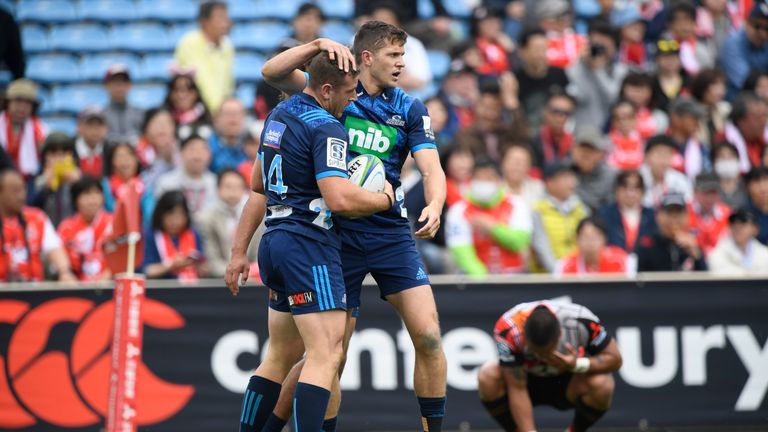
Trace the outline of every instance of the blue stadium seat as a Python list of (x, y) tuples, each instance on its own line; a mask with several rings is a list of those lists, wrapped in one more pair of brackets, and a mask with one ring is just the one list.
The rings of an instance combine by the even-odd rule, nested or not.
[(272, 0), (259, 0), (256, 4), (251, 6), (259, 10), (262, 18), (275, 19), (286, 21), (292, 20), (295, 16), (300, 5), (306, 1), (304, 0), (282, 0), (278, 1)]
[(121, 63), (127, 66), (132, 79), (137, 72), (139, 62), (137, 57), (131, 54), (122, 54), (111, 53), (86, 56), (80, 61), (80, 74), (82, 80), (91, 81), (102, 81), (108, 68), (114, 64)]
[(139, 17), (138, 11), (134, 2), (127, 0), (81, 0), (78, 10), (80, 18), (86, 20), (90, 20), (108, 23), (123, 22), (137, 20)]
[(76, 133), (76, 120), (74, 116), (43, 116), (42, 120), (48, 127), (49, 131), (54, 132), (54, 131), (63, 132), (70, 136), (74, 136)]
[(37, 56), (30, 59), (27, 65), (26, 72), (27, 78), (42, 83), (69, 83), (79, 81), (80, 77), (78, 65), (74, 57), (67, 55), (46, 55), (44, 56)]
[(451, 61), (451, 57), (446, 53), (442, 51), (436, 50), (428, 50), (427, 53), (428, 60), (430, 64), (433, 75), (436, 79), (440, 80), (448, 73), (450, 66)]
[(418, 0), (417, 4), (417, 8), (418, 16), (423, 19), (433, 18), (435, 13), (434, 8), (431, 0)]
[(65, 0), (24, 0), (18, 5), (17, 15), (17, 19), (22, 22), (31, 22), (53, 23), (72, 22), (78, 19), (75, 7), (73, 2)]
[(236, 55), (234, 66), (234, 74), (236, 82), (255, 82), (261, 79), (261, 69), (265, 62), (264, 56), (251, 54)]
[(48, 32), (43, 27), (35, 25), (28, 25), (23, 27), (21, 33), (23, 48), (26, 53), (34, 53), (45, 52), (50, 50)]
[(17, 14), (16, 13), (16, 9), (15, 4), (13, 0), (0, 0), (0, 8), (1, 8), (7, 11), (13, 15)]
[(122, 49), (141, 53), (145, 52), (172, 51), (174, 47), (164, 26), (157, 24), (144, 23), (142, 24), (127, 24), (114, 27), (110, 34), (110, 41), (113, 49)]
[(454, 18), (461, 19), (466, 19), (470, 17), (472, 9), (469, 5), (467, 0), (447, 0), (443, 2), (445, 8), (450, 16)]
[(234, 28), (231, 34), (232, 41), (238, 50), (254, 50), (264, 52), (273, 52), (279, 45), (290, 33), (290, 27), (284, 24), (271, 22), (272, 23), (264, 23), (241, 25)]
[(173, 63), (174, 59), (172, 55), (162, 54), (147, 55), (140, 63), (134, 79), (136, 81), (168, 80), (170, 76), (170, 67)]
[(40, 87), (38, 90), (38, 103), (39, 101), (38, 114), (43, 115), (47, 113), (53, 112), (52, 108), (51, 99), (51, 95), (49, 91), (44, 87)]
[(354, 14), (354, 0), (319, 0), (317, 3), (322, 10), (326, 17), (351, 20)]
[(171, 41), (174, 45), (177, 45), (184, 35), (199, 28), (196, 22), (180, 22), (171, 26), (169, 32), (169, 37)]
[(105, 51), (111, 49), (107, 32), (102, 26), (93, 24), (74, 24), (76, 25), (58, 26), (54, 26), (51, 31), (50, 38), (51, 49), (74, 52), (92, 52)]
[(246, 110), (250, 111), (254, 104), (256, 88), (255, 84), (242, 84), (237, 87), (236, 91), (236, 95), (239, 100), (243, 103), (246, 108)]
[(140, 16), (144, 19), (168, 22), (189, 21), (196, 19), (198, 13), (197, 2), (193, 1), (165, 0), (141, 0), (139, 3)]
[(132, 105), (142, 109), (150, 109), (161, 105), (165, 99), (166, 93), (166, 86), (159, 84), (141, 84), (133, 86), (128, 96), (128, 102)]
[(73, 85), (71, 86), (60, 86), (53, 89), (51, 97), (52, 110), (58, 112), (63, 112), (77, 114), (83, 109), (90, 106), (105, 106), (108, 102), (108, 95), (101, 85)]
[(437, 81), (433, 81), (433, 82), (429, 84), (422, 89), (414, 91), (409, 92), (410, 96), (417, 98), (423, 101), (431, 97), (435, 96), (439, 92), (440, 86)]
[(322, 36), (350, 46), (353, 41), (355, 32), (352, 26), (343, 22), (337, 21), (332, 21), (326, 23), (321, 30), (321, 34)]

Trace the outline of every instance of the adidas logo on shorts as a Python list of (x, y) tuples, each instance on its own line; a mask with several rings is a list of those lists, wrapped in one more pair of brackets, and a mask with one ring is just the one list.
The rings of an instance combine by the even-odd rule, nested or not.
[(427, 279), (428, 276), (427, 275), (425, 271), (420, 267), (416, 275), (416, 279), (418, 280)]

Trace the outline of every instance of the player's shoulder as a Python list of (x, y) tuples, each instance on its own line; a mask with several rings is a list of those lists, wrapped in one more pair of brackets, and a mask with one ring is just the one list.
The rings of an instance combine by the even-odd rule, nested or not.
[(567, 302), (554, 301), (549, 303), (562, 323), (571, 320), (588, 320), (598, 322), (599, 318), (589, 309), (585, 306), (579, 304)]
[(420, 116), (422, 112), (426, 112), (426, 109), (422, 101), (418, 98), (409, 94), (400, 88), (393, 88), (390, 97), (391, 103), (395, 110), (405, 115), (412, 114)]

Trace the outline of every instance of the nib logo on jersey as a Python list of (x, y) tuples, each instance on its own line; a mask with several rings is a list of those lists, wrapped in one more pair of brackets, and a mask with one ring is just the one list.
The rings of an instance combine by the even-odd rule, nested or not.
[(397, 130), (393, 127), (376, 123), (351, 116), (347, 116), (345, 122), (345, 127), (348, 132), (350, 150), (362, 154), (370, 154), (385, 160), (391, 152), (397, 137)]

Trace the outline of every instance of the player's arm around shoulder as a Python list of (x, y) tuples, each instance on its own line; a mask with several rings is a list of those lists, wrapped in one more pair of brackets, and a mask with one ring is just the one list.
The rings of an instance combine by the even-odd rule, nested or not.
[(501, 366), (502, 372), (506, 386), (511, 413), (519, 431), (534, 431), (535, 427), (533, 413), (533, 408), (527, 388), (527, 374), (522, 366)]
[(319, 53), (327, 52), (331, 60), (335, 60), (338, 64), (340, 69), (347, 71), (357, 69), (354, 57), (349, 48), (342, 44), (326, 38), (320, 38), (310, 42), (287, 50), (275, 56), (265, 63), (262, 69), (262, 78), (273, 87), (290, 95), (300, 92), (306, 87), (308, 75), (299, 69)]

